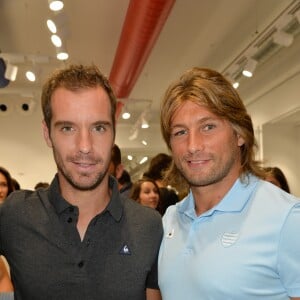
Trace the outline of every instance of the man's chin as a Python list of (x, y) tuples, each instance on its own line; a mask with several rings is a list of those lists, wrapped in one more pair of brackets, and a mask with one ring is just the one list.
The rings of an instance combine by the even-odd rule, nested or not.
[(100, 181), (89, 183), (84, 183), (84, 184), (81, 182), (75, 182), (73, 181), (69, 183), (74, 187), (72, 188), (74, 188), (81, 191), (91, 191), (95, 189), (100, 185), (101, 181), (99, 182)]
[(78, 180), (71, 180), (71, 182), (69, 181), (73, 187), (81, 191), (90, 191), (96, 189), (103, 181), (106, 177), (105, 174), (99, 174), (98, 177), (94, 178), (90, 178), (87, 176), (80, 176)]

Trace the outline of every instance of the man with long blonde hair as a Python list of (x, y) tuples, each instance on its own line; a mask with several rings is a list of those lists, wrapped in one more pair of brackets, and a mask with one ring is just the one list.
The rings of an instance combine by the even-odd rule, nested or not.
[(220, 73), (209, 69), (194, 68), (184, 73), (180, 78), (168, 88), (163, 100), (161, 110), (161, 125), (163, 137), (172, 154), (175, 164), (168, 176), (187, 183), (190, 189), (188, 196), (182, 201), (169, 208), (163, 218), (164, 236), (159, 255), (159, 284), (164, 300), (205, 300), (212, 299), (275, 300), (300, 299), (300, 241), (297, 237), (300, 226), (300, 200), (263, 180), (264, 173), (255, 157), (256, 146), (252, 121), (238, 93)]

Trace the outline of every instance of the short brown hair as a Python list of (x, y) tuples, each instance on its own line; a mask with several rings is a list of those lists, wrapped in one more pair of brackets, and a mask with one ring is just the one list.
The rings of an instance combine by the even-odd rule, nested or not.
[(50, 126), (52, 117), (51, 102), (51, 98), (54, 92), (57, 88), (62, 87), (72, 91), (88, 88), (93, 88), (99, 86), (103, 88), (106, 92), (109, 97), (111, 105), (111, 116), (113, 123), (113, 131), (115, 134), (115, 122), (116, 102), (116, 98), (110, 85), (108, 80), (100, 71), (95, 65), (88, 66), (78, 65), (71, 65), (67, 68), (55, 71), (50, 77), (44, 85), (42, 91), (41, 101), (43, 114), (45, 122), (50, 131)]

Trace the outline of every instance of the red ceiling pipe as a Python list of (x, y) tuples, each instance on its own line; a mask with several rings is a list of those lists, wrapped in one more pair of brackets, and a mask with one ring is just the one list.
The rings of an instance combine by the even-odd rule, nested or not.
[[(109, 79), (117, 98), (127, 98), (135, 84), (150, 53), (156, 41), (175, 2), (175, 0), (131, 0), (129, 4), (121, 35), (112, 68), (110, 74)], [(123, 104), (119, 102), (117, 109), (117, 118), (119, 115)]]

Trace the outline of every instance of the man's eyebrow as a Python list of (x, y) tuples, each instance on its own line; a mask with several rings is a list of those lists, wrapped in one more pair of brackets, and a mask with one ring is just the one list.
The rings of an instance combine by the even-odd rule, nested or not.
[[(62, 121), (56, 121), (54, 124), (54, 126), (66, 126), (75, 124), (74, 122), (65, 120), (60, 120)], [(90, 125), (94, 126), (101, 125), (112, 126), (112, 122), (104, 120), (99, 120), (94, 122)]]
[(112, 126), (112, 122), (108, 121), (104, 121), (100, 120), (98, 121), (97, 121), (91, 124), (95, 126), (99, 125)]
[(171, 131), (173, 129), (186, 127), (187, 126), (180, 123), (176, 124), (175, 124), (171, 126), (170, 127)]
[[(200, 118), (197, 120), (197, 124), (198, 122), (199, 124), (204, 123), (208, 121), (214, 121), (222, 119), (216, 116), (209, 116), (207, 117)], [(181, 127), (186, 127), (186, 125), (184, 124), (179, 121), (179, 122), (175, 124), (170, 126), (171, 130), (172, 128)]]
[(65, 126), (74, 124), (73, 122), (64, 120), (60, 120), (58, 121), (57, 121), (54, 123), (54, 127)]

